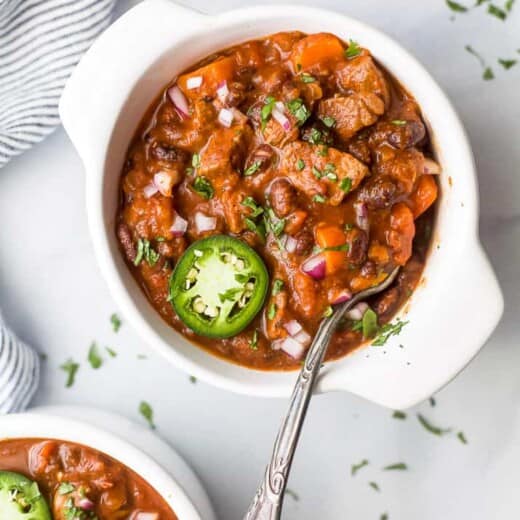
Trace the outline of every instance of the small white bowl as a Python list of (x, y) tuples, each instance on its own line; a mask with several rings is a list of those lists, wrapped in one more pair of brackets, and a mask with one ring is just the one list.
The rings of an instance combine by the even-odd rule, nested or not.
[(363, 348), (340, 360), (327, 364), (318, 385), (318, 391), (345, 390), (392, 408), (406, 408), (428, 397), (451, 379), (476, 355), (499, 321), (503, 308), (503, 299), (495, 277), (478, 239), (478, 198), (473, 158), (465, 132), (449, 101), (430, 75), (407, 51), (380, 31), (338, 13), (301, 6), (268, 5), (237, 10), (214, 16), (207, 16), (165, 0), (146, 0), (120, 18), (98, 39), (79, 64), (66, 86), (60, 105), (61, 118), (85, 165), (87, 182), (87, 207), (92, 238), (98, 262), (115, 299), (128, 319), (147, 343), (183, 370), (217, 386), (245, 394), (261, 396), (289, 396), (296, 377), (294, 373), (270, 373), (246, 369), (217, 358), (194, 346), (164, 322), (148, 302), (132, 277), (118, 249), (115, 228), (120, 173), (129, 142), (143, 114), (157, 94), (176, 74), (210, 53), (243, 41), (280, 31), (331, 32), (346, 40), (352, 38), (367, 48), (417, 99), (428, 124), (443, 171), (440, 177), (442, 192), (432, 247), (424, 274), (424, 280), (414, 294), (405, 317), (409, 322), (399, 337), (392, 338), (384, 348)]
[[(125, 465), (139, 475), (155, 489), (169, 505), (180, 520), (216, 520), (210, 502), (196, 476), (183, 460), (168, 446), (150, 432), (124, 418), (91, 408), (75, 407), (47, 407), (33, 410), (29, 413), (0, 416), (0, 440), (30, 438), (53, 439), (82, 444), (104, 453)], [(153, 453), (153, 457), (136, 447), (139, 442), (148, 453)], [(161, 465), (155, 460), (161, 456)]]

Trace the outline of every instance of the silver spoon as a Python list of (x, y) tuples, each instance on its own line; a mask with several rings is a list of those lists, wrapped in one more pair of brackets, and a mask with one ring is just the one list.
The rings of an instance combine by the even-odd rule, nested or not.
[(266, 469), (264, 478), (259, 487), (246, 515), (243, 520), (276, 520), (280, 519), (284, 494), (294, 454), (310, 400), (330, 339), (338, 324), (346, 312), (359, 302), (384, 290), (394, 281), (399, 270), (397, 266), (383, 282), (378, 285), (357, 293), (352, 299), (336, 306), (332, 315), (322, 321), (315, 337), (309, 349), (292, 394), (288, 411), (284, 419), (275, 442), (271, 459)]

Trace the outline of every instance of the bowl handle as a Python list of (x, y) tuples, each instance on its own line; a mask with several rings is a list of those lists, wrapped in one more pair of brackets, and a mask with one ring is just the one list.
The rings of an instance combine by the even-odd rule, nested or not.
[(103, 158), (113, 127), (119, 113), (132, 88), (149, 65), (150, 56), (157, 56), (164, 52), (165, 44), (172, 45), (195, 32), (206, 24), (209, 17), (196, 11), (179, 5), (169, 0), (145, 0), (124, 14), (101, 35), (83, 57), (66, 83), (59, 105), (59, 111), (62, 123), (72, 142), (76, 148), (87, 170), (94, 164), (98, 167)]

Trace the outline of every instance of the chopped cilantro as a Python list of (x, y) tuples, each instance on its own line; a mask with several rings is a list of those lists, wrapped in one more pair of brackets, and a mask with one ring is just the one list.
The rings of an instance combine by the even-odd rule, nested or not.
[(243, 173), (244, 176), (250, 176), (257, 172), (262, 164), (261, 161), (256, 161), (252, 163)]
[(323, 314), (324, 319), (325, 318), (329, 318), (328, 317), (332, 316), (333, 312), (333, 309), (331, 305), (327, 306)]
[(148, 402), (144, 401), (141, 401), (139, 407), (139, 411), (142, 416), (148, 423), (150, 427), (150, 428), (155, 429), (156, 427), (154, 423), (153, 416), (154, 415), (153, 410), (151, 406)]
[(284, 284), (283, 280), (279, 279), (275, 279), (273, 285), (272, 291), (272, 295), (274, 296), (280, 293), (284, 288)]
[(206, 177), (202, 176), (197, 176), (194, 180), (192, 184), (192, 188), (195, 192), (201, 196), (206, 199), (211, 199), (214, 194), (214, 189), (210, 181)]
[(252, 337), (249, 343), (251, 349), (253, 350), (257, 350), (258, 348), (258, 331), (256, 328), (253, 333)]
[(367, 459), (363, 459), (360, 463), (357, 464), (353, 464), (351, 467), (351, 475), (354, 476), (356, 475), (358, 471), (369, 464), (369, 462)]
[(245, 223), (247, 228), (252, 231), (256, 233), (263, 241), (265, 241), (266, 235), (266, 230), (264, 221), (262, 220), (258, 223), (257, 223), (253, 220), (250, 218), (246, 217), (244, 220)]
[(518, 63), (516, 59), (498, 59), (498, 63), (506, 70), (508, 70)]
[(362, 324), (363, 338), (367, 339), (375, 336), (378, 331), (378, 326), (377, 315), (372, 309), (368, 308), (363, 315), (362, 320)]
[(99, 350), (97, 345), (96, 342), (93, 342), (90, 347), (88, 354), (88, 360), (90, 364), (93, 369), (97, 369), (101, 367), (103, 363), (103, 359), (101, 357), (99, 353)]
[(490, 15), (494, 16), (503, 21), (507, 18), (507, 13), (501, 8), (493, 4), (489, 4), (488, 7), (487, 11)]
[(452, 0), (446, 0), (447, 5), (452, 11), (461, 13), (469, 11), (467, 10), (469, 9), (465, 6)]
[(430, 397), (429, 400), (430, 405), (431, 407), (435, 407), (436, 405), (436, 401), (434, 397)]
[(116, 333), (118, 332), (120, 328), (122, 323), (120, 318), (119, 317), (116, 313), (113, 313), (110, 317), (110, 323), (111, 321), (113, 331)]
[(198, 153), (194, 153), (192, 157), (192, 161), (191, 163), (193, 168), (199, 168), (201, 163), (200, 160), (200, 156)]
[(321, 118), (322, 121), (326, 127), (331, 128), (336, 124), (336, 119), (330, 116), (325, 116)]
[(265, 129), (266, 124), (269, 119), (274, 108), (276, 102), (275, 98), (271, 96), (267, 96), (264, 101), (264, 105), (261, 110), (261, 124), (262, 130)]
[(73, 385), (75, 381), (75, 377), (79, 369), (80, 365), (71, 359), (70, 359), (59, 367), (66, 372), (67, 378), (65, 386), (68, 388)]
[(383, 325), (379, 330), (377, 336), (372, 343), (372, 346), (381, 346), (385, 345), (388, 340), (391, 336), (399, 335), (402, 330), (409, 322), (407, 321), (403, 322), (398, 317), (395, 323), (388, 323)]
[(378, 492), (380, 491), (380, 489), (379, 485), (375, 482), (371, 481), (370, 483), (369, 481), (369, 486), (373, 489)]
[(109, 347), (105, 347), (106, 350), (109, 355), (113, 358), (117, 357), (117, 352), (113, 349)]
[(57, 490), (59, 495), (65, 495), (69, 494), (75, 490), (75, 486), (72, 484), (68, 482), (61, 482)]
[(494, 79), (494, 75), (493, 71), (490, 67), (486, 67), (483, 73), (483, 76), (482, 76), (484, 80), (490, 80)]
[(190, 383), (195, 384), (197, 383), (197, 378), (194, 376), (190, 375), (189, 378)]
[(381, 515), (380, 520), (388, 520), (389, 518), (388, 514), (386, 513), (385, 513)]
[(511, 12), (512, 9), (514, 4), (515, 0), (507, 0), (505, 4), (504, 5), (505, 9), (507, 12)]
[(494, 79), (494, 75), (493, 71), (491, 67), (487, 66), (484, 60), (480, 54), (474, 50), (472, 46), (466, 44), (465, 49), (466, 51), (474, 56), (479, 62), (483, 70), (483, 74), (482, 76), (484, 80), (490, 80)]
[(161, 256), (152, 248), (149, 240), (139, 238), (137, 246), (137, 253), (136, 257), (134, 261), (134, 265), (138, 266), (144, 258), (144, 259), (150, 266), (154, 266)]
[(405, 420), (407, 416), (404, 412), (397, 410), (396, 409), (393, 413), (392, 417), (396, 419), (403, 420)]
[(255, 218), (262, 214), (265, 210), (260, 206), (256, 202), (253, 197), (249, 196), (243, 200), (241, 204), (246, 207), (247, 207), (252, 210), (252, 212), (250, 216), (251, 218)]
[(347, 48), (344, 52), (345, 57), (348, 58), (352, 58), (358, 56), (361, 52), (361, 48), (358, 43), (351, 39), (350, 38), (349, 44)]
[(295, 492), (292, 490), (288, 488), (285, 489), (285, 494), (289, 495), (289, 496), (294, 499), (292, 500), (299, 501), (299, 495)]
[(272, 232), (275, 237), (279, 237), (282, 233), (285, 227), (285, 219), (279, 219), (271, 208), (268, 208), (266, 216), (264, 213), (266, 229)]
[(397, 120), (392, 120), (391, 123), (396, 126), (404, 126), (408, 123), (407, 122), (406, 120), (402, 120), (396, 119)]
[(322, 178), (323, 174), (316, 166), (312, 166), (312, 172), (313, 174), (318, 180)]
[(300, 78), (303, 83), (312, 83), (316, 81), (316, 78), (311, 75), (308, 73), (305, 72), (301, 74)]
[(304, 139), (308, 141), (310, 143), (316, 145), (320, 144), (324, 144), (323, 139), (323, 133), (318, 129), (313, 127), (308, 135), (304, 136)]
[(297, 98), (286, 103), (287, 107), (291, 114), (295, 117), (297, 121), (299, 126), (303, 125), (309, 117), (311, 113), (307, 108), (302, 99)]
[(319, 194), (315, 194), (312, 200), (317, 203), (324, 203), (326, 202), (326, 198), (323, 195)]
[(274, 318), (276, 315), (277, 310), (277, 306), (275, 303), (271, 303), (271, 304), (268, 309), (267, 318), (270, 320), (274, 319)]
[(339, 186), (342, 191), (346, 193), (349, 193), (352, 187), (352, 182), (350, 178), (346, 177), (340, 181)]
[(302, 159), (298, 159), (296, 166), (299, 171), (303, 170), (305, 166), (305, 162)]
[(396, 470), (403, 471), (408, 469), (408, 467), (405, 463), (401, 462), (399, 463), (397, 463), (386, 466), (382, 469), (385, 471), (391, 471)]
[(324, 144), (318, 151), (317, 154), (321, 157), (326, 157), (328, 154), (328, 146)]
[(441, 436), (451, 431), (451, 429), (443, 429), (439, 427), (432, 425), (423, 415), (419, 414), (417, 414), (418, 419), (420, 423), (426, 430), (435, 435), (440, 436)]
[(457, 434), (457, 438), (459, 439), (461, 443), (466, 444), (468, 444), (467, 438), (466, 438), (465, 434), (461, 431), (460, 430)]

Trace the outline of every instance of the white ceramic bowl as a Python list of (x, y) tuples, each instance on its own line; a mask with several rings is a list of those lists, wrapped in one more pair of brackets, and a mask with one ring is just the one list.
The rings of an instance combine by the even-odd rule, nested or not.
[[(206, 494), (193, 472), (177, 454), (150, 432), (123, 418), (91, 408), (49, 407), (50, 408), (35, 409), (30, 413), (0, 416), (0, 440), (22, 438), (46, 438), (72, 442), (91, 447), (112, 457), (125, 465), (139, 475), (153, 487), (171, 507), (180, 520), (216, 520)], [(142, 449), (155, 454), (153, 458), (135, 446), (140, 442), (145, 443)], [(164, 470), (163, 460), (167, 461), (169, 471)], [(155, 460), (158, 456), (162, 457), (160, 466)], [(122, 438), (131, 439), (130, 443)], [(103, 423), (103, 428), (98, 427)]]
[(352, 38), (367, 48), (417, 99), (429, 126), (443, 171), (440, 179), (442, 190), (433, 246), (424, 274), (424, 281), (414, 294), (406, 318), (410, 322), (399, 336), (390, 340), (385, 348), (364, 348), (338, 361), (327, 364), (318, 385), (318, 391), (345, 390), (391, 408), (405, 408), (425, 399), (456, 375), (480, 349), (495, 327), (503, 311), (503, 300), (495, 277), (478, 239), (478, 198), (473, 158), (464, 129), (447, 98), (426, 70), (406, 51), (394, 41), (375, 29), (338, 13), (308, 7), (271, 5), (237, 10), (214, 16), (206, 16), (166, 0), (146, 0), (125, 14), (98, 39), (75, 70), (66, 87), (60, 105), (61, 118), (85, 165), (87, 185), (87, 206), (91, 233), (98, 262), (114, 297), (127, 318), (147, 343), (183, 370), (217, 386), (245, 394), (261, 396), (289, 396), (295, 379), (295, 373), (271, 373), (249, 370), (219, 359), (194, 346), (166, 324), (148, 302), (127, 268), (119, 251), (115, 234), (115, 219), (118, 200), (118, 181), (128, 144), (143, 114), (157, 94), (176, 74), (208, 54), (236, 43), (280, 31), (331, 32), (346, 40)]

